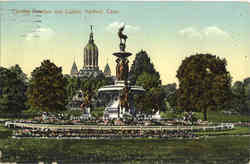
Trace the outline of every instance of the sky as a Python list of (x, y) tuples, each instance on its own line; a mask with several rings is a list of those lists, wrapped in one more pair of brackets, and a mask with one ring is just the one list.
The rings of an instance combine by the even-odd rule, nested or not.
[[(233, 78), (233, 81), (242, 80), (247, 77), (250, 77), (250, 29), (250, 3), (244, 2), (131, 2), (127, 1), (123, 2), (117, 2), (111, 1), (107, 2), (69, 1), (60, 2), (56, 1), (52, 2), (25, 2), (11, 1), (7, 2), (0, 2), (0, 12), (1, 16), (0, 23), (0, 54), (0, 66), (9, 67), (16, 64), (20, 65), (25, 73), (29, 76), (34, 69), (39, 66), (44, 59), (49, 59), (54, 62), (57, 66), (62, 66), (64, 74), (69, 74), (71, 68), (74, 61), (75, 61), (79, 70), (83, 67), (83, 50), (89, 39), (90, 25), (93, 25), (94, 39), (99, 51), (99, 68), (104, 71), (105, 64), (109, 63), (113, 75), (115, 75), (115, 58), (112, 53), (119, 51), (119, 39), (117, 33), (119, 27), (124, 24), (126, 25), (124, 33), (128, 35), (127, 46), (126, 50), (134, 54), (129, 59), (131, 65), (138, 51), (145, 50), (148, 54), (157, 71), (160, 73), (163, 84), (178, 82), (176, 76), (176, 72), (182, 61), (186, 57), (199, 53), (209, 53), (226, 59), (228, 63), (227, 68)], [(36, 12), (42, 11), (41, 15)]]

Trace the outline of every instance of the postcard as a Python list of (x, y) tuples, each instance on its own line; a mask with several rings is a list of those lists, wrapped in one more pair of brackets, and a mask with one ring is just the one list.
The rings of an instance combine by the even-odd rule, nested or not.
[(249, 163), (250, 139), (250, 31), (250, 3), (246, 1), (81, 1), (7, 1), (0, 1), (0, 162), (35, 163), (197, 163)]

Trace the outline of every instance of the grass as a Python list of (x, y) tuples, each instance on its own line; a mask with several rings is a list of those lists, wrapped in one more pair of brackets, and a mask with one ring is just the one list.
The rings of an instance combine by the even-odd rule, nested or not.
[[(218, 111), (208, 111), (207, 117), (208, 115), (208, 121), (216, 123), (227, 122), (250, 122), (250, 115), (230, 115), (222, 113)], [(162, 112), (161, 115), (163, 118), (172, 119), (178, 118), (178, 115), (174, 113), (166, 113)], [(195, 114), (198, 119), (204, 120), (203, 117), (203, 113), (199, 112), (198, 114), (198, 112)]]
[[(174, 163), (200, 163), (211, 164), (215, 161), (217, 163), (247, 163), (250, 155), (250, 136), (221, 136), (214, 138), (208, 138), (196, 140), (178, 140), (144, 139), (122, 140), (67, 140), (45, 139), (32, 138), (28, 139), (15, 139), (9, 138), (12, 131), (6, 128), (1, 123), (0, 128), (0, 149), (3, 154), (2, 161), (15, 162), (26, 162), (49, 161), (64, 161), (64, 163), (68, 163), (76, 161), (91, 163), (101, 162), (105, 161), (109, 163), (151, 163), (164, 161), (163, 163), (169, 162)], [(233, 130), (216, 132), (204, 132), (200, 135), (213, 134), (225, 134), (229, 135), (238, 134), (250, 134), (250, 128), (244, 127), (237, 127)]]
[(168, 161), (178, 161), (182, 162), (188, 160), (190, 163), (199, 161), (203, 163), (211, 163), (215, 160), (219, 163), (226, 163), (230, 161), (235, 161), (235, 163), (246, 163), (249, 156), (250, 137), (233, 137), (221, 137), (197, 140), (161, 140), (151, 139), (129, 140), (111, 140), (113, 141), (105, 140), (57, 140), (51, 139), (47, 140), (39, 139), (23, 139), (19, 140), (11, 139), (2, 139), (0, 143), (0, 149), (3, 153), (3, 161), (17, 161), (21, 162), (36, 161), (47, 161), (56, 160), (58, 161), (63, 160), (68, 162), (71, 161), (82, 161), (90, 163), (93, 162), (109, 161), (113, 163), (131, 161), (161, 161), (159, 160)]
[(235, 127), (234, 129), (225, 131), (214, 131), (210, 132), (212, 131), (206, 132), (195, 132), (195, 134), (200, 135), (198, 136), (207, 135), (249, 135), (250, 133), (250, 128), (248, 127)]
[(9, 129), (4, 127), (3, 124), (0, 124), (0, 139), (4, 139), (10, 137), (12, 134), (12, 130)]
[[(209, 111), (208, 114), (208, 120), (214, 122), (218, 123), (219, 122), (241, 122), (239, 121), (244, 122), (249, 122), (250, 120), (250, 115), (246, 116), (247, 115), (230, 115), (215, 111)], [(203, 120), (203, 113), (198, 113), (198, 118)]]

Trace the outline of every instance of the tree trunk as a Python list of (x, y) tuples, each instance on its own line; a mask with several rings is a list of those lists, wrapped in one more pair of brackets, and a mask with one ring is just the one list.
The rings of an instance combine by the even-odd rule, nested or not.
[(206, 108), (203, 112), (204, 116), (204, 121), (207, 121), (207, 112)]

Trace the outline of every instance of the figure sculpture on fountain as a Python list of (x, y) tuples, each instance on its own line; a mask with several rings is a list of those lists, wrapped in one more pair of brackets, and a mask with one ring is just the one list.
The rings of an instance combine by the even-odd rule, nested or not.
[(121, 62), (120, 58), (117, 58), (116, 61), (117, 65), (116, 66), (116, 78), (117, 80), (121, 80), (120, 69), (120, 60)]
[(83, 109), (86, 108), (91, 107), (91, 100), (93, 96), (94, 92), (93, 94), (93, 90), (92, 92), (90, 88), (89, 87), (85, 93), (84, 92), (82, 104), (79, 106)]
[(119, 27), (118, 35), (120, 39), (120, 49), (121, 51), (125, 51), (126, 45), (126, 39), (128, 38), (127, 35), (123, 34), (123, 31), (125, 27), (125, 25), (123, 25), (120, 29)]
[(125, 83), (128, 79), (129, 66), (128, 65), (129, 61), (125, 58), (121, 59), (122, 58), (118, 58), (116, 61), (117, 65), (116, 66), (116, 77), (118, 81), (125, 81)]
[(129, 100), (130, 94), (130, 90), (129, 86), (125, 86), (121, 92), (119, 97), (120, 101), (119, 105), (120, 109), (123, 109), (124, 107), (126, 113), (127, 111), (128, 113), (128, 109), (130, 108)]

